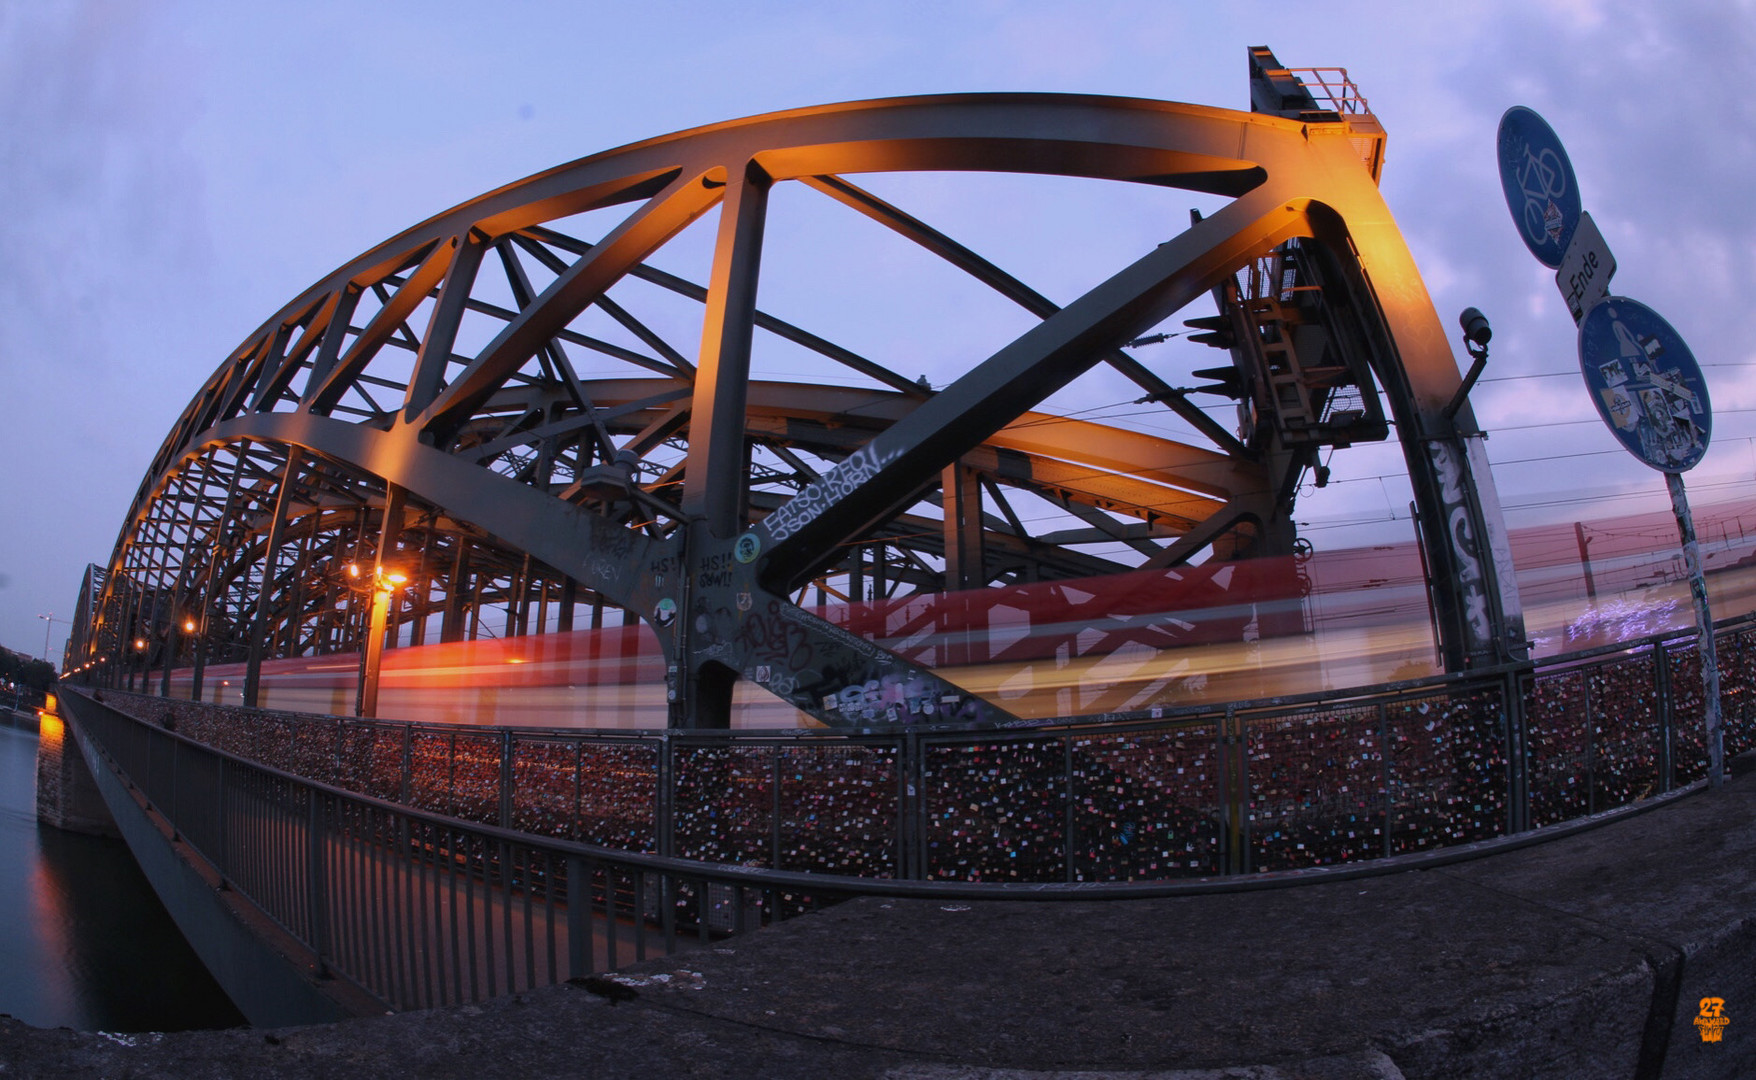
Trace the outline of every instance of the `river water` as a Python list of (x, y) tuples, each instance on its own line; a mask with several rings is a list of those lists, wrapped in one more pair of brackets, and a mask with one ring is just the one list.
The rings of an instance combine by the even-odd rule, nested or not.
[(37, 1027), (133, 1032), (235, 1026), (245, 1022), (190, 949), (121, 841), (95, 838), (38, 825), (35, 814), (35, 762), (38, 737), (0, 725), (0, 1011)]

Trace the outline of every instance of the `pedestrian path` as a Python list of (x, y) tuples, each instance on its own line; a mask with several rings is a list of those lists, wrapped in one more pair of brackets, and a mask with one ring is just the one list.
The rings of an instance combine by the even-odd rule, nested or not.
[[(1743, 768), (1720, 792), (1698, 792), (1593, 830), (1469, 862), (1292, 888), (1133, 901), (948, 902), (863, 899), (690, 954), (629, 967), (617, 976), (456, 1008), (276, 1032), (242, 1030), (128, 1038), (0, 1025), (0, 1056), (14, 1075), (340, 1076), (681, 1076), (919, 1080), (1017, 1080), (1133, 1078), (1736, 1077), (1756, 1066), (1756, 777)], [(1723, 999), (1719, 1043), (1702, 1040), (1702, 999)]]

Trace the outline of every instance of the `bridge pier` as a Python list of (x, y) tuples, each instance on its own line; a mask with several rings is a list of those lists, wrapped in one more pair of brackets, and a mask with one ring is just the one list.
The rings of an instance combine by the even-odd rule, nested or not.
[(55, 697), (51, 694), (45, 707), (39, 714), (39, 737), (37, 767), (37, 814), (39, 822), (67, 831), (115, 839), (121, 835), (85, 761), (75, 734), (59, 714)]

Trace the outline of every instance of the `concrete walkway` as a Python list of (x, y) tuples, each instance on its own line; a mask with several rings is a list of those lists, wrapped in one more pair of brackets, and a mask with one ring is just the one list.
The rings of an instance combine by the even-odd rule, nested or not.
[[(1756, 776), (1745, 771), (1716, 793), (1703, 792), (1575, 836), (1451, 866), (1285, 889), (1143, 901), (983, 903), (861, 900), (686, 956), (625, 969), (619, 976), (465, 1007), (274, 1032), (246, 1029), (143, 1037), (39, 1030), (0, 1020), (0, 1077), (549, 1077), (1005, 1080), (1106, 1077), (1262, 1080), (1377, 1078), (1756, 1077)], [(1724, 1042), (1704, 1043), (1693, 1024), (1702, 997), (1724, 998)]]

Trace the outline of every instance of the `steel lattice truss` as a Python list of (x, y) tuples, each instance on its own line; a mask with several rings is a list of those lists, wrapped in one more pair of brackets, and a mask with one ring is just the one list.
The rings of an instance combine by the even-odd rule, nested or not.
[[(1460, 383), (1451, 351), (1375, 183), (1381, 135), (1367, 117), (1249, 114), (1152, 101), (1037, 95), (970, 95), (832, 105), (730, 122), (647, 141), (561, 166), (439, 214), (338, 269), (261, 325), (202, 386), (153, 459), (126, 520), (83, 649), (88, 661), (146, 649), (165, 667), (360, 650), (367, 625), (342, 567), (393, 563), (413, 575), (389, 619), (401, 642), (474, 637), (484, 607), (505, 608), (508, 633), (570, 630), (579, 605), (626, 611), (652, 625), (671, 664), (674, 724), (723, 725), (734, 680), (753, 680), (823, 723), (847, 725), (836, 695), (876, 679), (900, 685), (935, 716), (1007, 720), (1005, 707), (802, 607), (808, 589), (860, 600), (1044, 582), (1179, 565), (1210, 551), (1229, 558), (1290, 552), (1292, 494), (1318, 448), (1385, 437), (1393, 418), (1405, 447), (1428, 535), (1445, 647), (1454, 667), (1492, 654), (1508, 631), (1468, 467), (1471, 448), (1442, 409)], [(756, 306), (767, 203), (782, 185), (797, 185), (912, 242), (1031, 313), (1031, 328), (939, 390)], [(858, 182), (861, 174), (964, 170), (1039, 173), (1189, 189), (1232, 200), (1063, 307)], [(1195, 435), (1185, 441), (1043, 415), (1038, 403), (1097, 365), (1108, 365)], [(1198, 317), (1226, 369), (1155, 371), (1126, 344), (1200, 298)], [(697, 282), (655, 268), (652, 258), (694, 221), (718, 211), (710, 274)], [(770, 340), (807, 350), (844, 386), (752, 380), (751, 355)], [(1241, 398), (1247, 419), (1234, 433), (1189, 402), (1192, 376)], [(699, 343), (662, 331), (649, 305), (697, 304)], [(1033, 536), (1023, 505), (1053, 505), (1072, 524)], [(1164, 630), (1087, 610), (1088, 623), (1152, 639)]]

